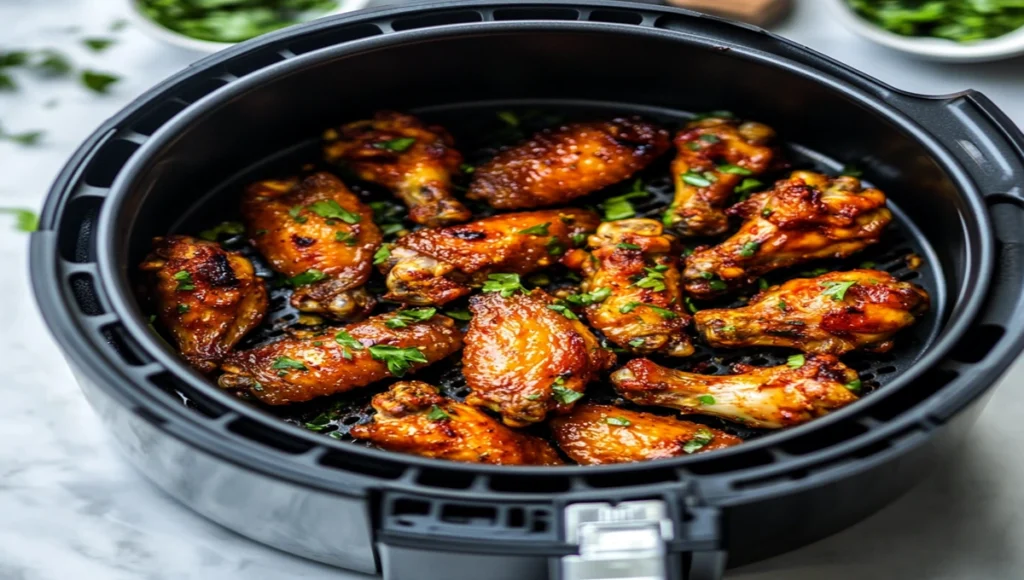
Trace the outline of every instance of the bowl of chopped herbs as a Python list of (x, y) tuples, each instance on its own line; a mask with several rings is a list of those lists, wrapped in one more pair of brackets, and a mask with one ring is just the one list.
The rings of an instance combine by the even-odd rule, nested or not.
[(830, 0), (838, 17), (854, 32), (868, 39), (888, 47), (928, 59), (965, 62), (995, 60), (1024, 54), (1024, 0)]
[(323, 16), (362, 9), (369, 0), (127, 0), (140, 29), (159, 39), (180, 46), (203, 52), (212, 52), (275, 30)]

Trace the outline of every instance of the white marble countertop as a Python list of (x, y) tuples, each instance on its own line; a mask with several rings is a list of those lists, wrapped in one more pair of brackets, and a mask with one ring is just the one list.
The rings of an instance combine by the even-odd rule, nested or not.
[[(0, 580), (100, 579), (105, 580), (172, 579), (359, 578), (259, 546), (196, 516), (156, 490), (121, 459), (85, 401), (43, 325), (27, 284), (26, 237), (0, 218), (0, 295), (6, 297), (0, 311), (0, 360), (7, 374), (0, 411)], [(1010, 579), (1024, 576), (1024, 458), (1013, 445), (1024, 440), (1024, 367), (1019, 362), (1009, 373), (978, 423), (967, 459), (937, 473), (903, 499), (859, 525), (810, 547), (730, 573), (729, 578), (747, 580), (861, 580), (864, 576), (932, 580)], [(114, 35), (107, 31), (112, 21), (123, 16), (123, 0), (0, 0), (0, 47), (54, 47), (69, 52), (77, 62), (124, 76), (108, 96), (94, 95), (67, 81), (27, 81), (19, 94), (0, 93), (0, 121), (8, 131), (46, 130), (41, 146), (29, 148), (0, 141), (0, 207), (38, 207), (54, 175), (79, 142), (106, 118), (153, 84), (198, 57), (161, 44), (130, 28)], [(981, 90), (1024, 125), (1024, 60), (978, 65), (945, 65), (910, 60), (857, 39), (824, 16), (821, 1), (800, 0), (796, 14), (776, 30), (904, 89), (927, 93), (945, 93), (973, 87)], [(114, 36), (119, 42), (100, 56), (81, 48), (82, 36)], [(57, 98), (54, 108), (43, 104)]]

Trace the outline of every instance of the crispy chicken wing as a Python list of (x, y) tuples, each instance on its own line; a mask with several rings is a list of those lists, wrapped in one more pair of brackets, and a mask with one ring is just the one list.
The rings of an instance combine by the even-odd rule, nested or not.
[(466, 221), (471, 217), (470, 211), (453, 196), (451, 178), (460, 168), (462, 157), (454, 147), (454, 140), (443, 128), (435, 126), (428, 127), (415, 117), (394, 112), (379, 112), (370, 120), (363, 120), (347, 124), (340, 131), (329, 130), (325, 135), (326, 144), (324, 150), (327, 161), (344, 162), (361, 179), (379, 184), (389, 189), (408, 206), (410, 220), (432, 228)]
[(752, 298), (749, 304), (742, 308), (701, 310), (695, 316), (696, 328), (712, 347), (780, 346), (796, 348), (808, 353), (841, 354), (857, 349), (883, 353), (893, 346), (892, 335), (914, 323), (929, 307), (929, 297), (925, 290), (913, 284), (899, 281), (886, 272), (864, 269), (843, 272), (834, 272), (810, 279), (795, 279), (761, 292)]
[(557, 444), (572, 459), (582, 465), (593, 465), (632, 462), (673, 457), (716, 450), (740, 444), (742, 440), (725, 432), (696, 423), (643, 412), (632, 411), (613, 406), (586, 403), (578, 406), (568, 415), (555, 417), (551, 421), (551, 428)]
[(317, 397), (349, 391), (389, 377), (399, 377), (445, 358), (462, 348), (462, 335), (450, 318), (421, 311), (422, 316), (403, 316), (401, 310), (376, 316), (361, 322), (299, 338), (294, 337), (230, 355), (221, 366), (224, 371), (218, 382), (223, 389), (246, 390), (265, 404), (280, 405), (310, 400)]
[(243, 198), (241, 211), (253, 243), (275, 270), (289, 277), (296, 288), (291, 299), (292, 305), (303, 311), (327, 314), (340, 319), (355, 319), (366, 315), (373, 309), (374, 299), (362, 288), (371, 273), (373, 256), (382, 239), (380, 231), (373, 221), (373, 212), (352, 193), (333, 175), (321, 172), (302, 179), (266, 180), (250, 185)]
[(563, 465), (556, 451), (545, 441), (537, 437), (516, 432), (474, 407), (446, 399), (440, 395), (437, 388), (419, 381), (396, 382), (388, 391), (374, 396), (372, 404), (377, 412), (371, 423), (352, 426), (350, 433), (354, 438), (368, 440), (386, 450), (454, 461), (503, 465)]
[(481, 286), (489, 275), (495, 272), (525, 274), (555, 263), (566, 249), (572, 247), (574, 237), (596, 230), (600, 217), (590, 211), (567, 208), (565, 209), (504, 214), (462, 225), (416, 231), (399, 239), (381, 263), (382, 271), (387, 273), (388, 299), (411, 304), (443, 304), (470, 293), (471, 288)]
[(740, 216), (746, 220), (738, 232), (718, 246), (700, 249), (687, 258), (683, 276), (686, 290), (698, 298), (708, 298), (732, 288), (752, 283), (763, 273), (815, 259), (846, 257), (878, 241), (884, 229), (892, 219), (892, 213), (885, 207), (886, 196), (877, 189), (863, 189), (858, 179), (846, 176), (834, 178), (810, 172), (794, 172), (790, 178), (778, 182), (772, 190), (759, 193), (729, 209), (730, 214)]
[(486, 201), (493, 207), (500, 209), (523, 209), (557, 205), (625, 180), (646, 166), (669, 148), (668, 131), (636, 118), (609, 121), (571, 124), (554, 130), (544, 130), (525, 143), (501, 152), (490, 161), (476, 169), (467, 197)]
[(688, 413), (712, 415), (737, 421), (751, 427), (776, 429), (801, 424), (840, 408), (859, 399), (854, 393), (861, 388), (857, 373), (830, 355), (812, 355), (803, 360), (795, 359), (792, 365), (758, 367), (737, 364), (734, 369), (738, 374), (717, 376), (689, 373), (662, 367), (647, 359), (634, 359), (610, 376), (620, 395), (637, 404), (669, 407)]
[(544, 420), (549, 411), (566, 412), (584, 392), (586, 385), (615, 362), (615, 355), (602, 347), (588, 328), (573, 315), (571, 319), (551, 308), (556, 301), (538, 288), (529, 294), (519, 293), (504, 297), (499, 293), (487, 293), (473, 297), (469, 305), (473, 316), (466, 335), (466, 347), (463, 358), (463, 373), (472, 391), (466, 402), (472, 405), (485, 407), (500, 413), (506, 425), (520, 427)]
[(256, 276), (251, 262), (239, 253), (226, 251), (217, 243), (180, 235), (154, 238), (152, 252), (139, 267), (149, 274), (150, 295), (156, 304), (160, 321), (169, 330), (178, 346), (179, 351), (192, 366), (203, 372), (212, 372), (245, 334), (260, 323), (268, 307), (268, 296), (263, 282)]
[(770, 144), (774, 137), (774, 130), (763, 124), (716, 117), (691, 122), (678, 132), (674, 140), (678, 153), (670, 167), (677, 190), (665, 221), (686, 236), (709, 236), (724, 233), (728, 226), (728, 218), (724, 209), (735, 188), (746, 177), (763, 173), (769, 168), (774, 156), (774, 151)]
[(589, 239), (590, 254), (582, 250), (574, 250), (562, 260), (567, 266), (582, 269), (586, 277), (581, 287), (584, 293), (574, 299), (586, 305), (585, 314), (589, 323), (617, 345), (636, 353), (658, 353), (685, 358), (695, 351), (684, 330), (691, 320), (683, 307), (678, 260), (671, 253), (674, 238), (663, 233), (662, 224), (655, 220), (636, 218), (603, 223)]

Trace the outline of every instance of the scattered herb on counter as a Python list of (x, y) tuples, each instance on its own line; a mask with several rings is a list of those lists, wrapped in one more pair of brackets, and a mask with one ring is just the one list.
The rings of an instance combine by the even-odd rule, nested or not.
[(125, 19), (117, 19), (111, 23), (109, 28), (111, 32), (120, 32), (128, 26), (129, 22)]
[(849, 5), (862, 17), (888, 31), (905, 36), (923, 36), (943, 38), (959, 42), (968, 42), (1000, 37), (1024, 26), (1024, 2), (1017, 0), (865, 0), (847, 0)]
[(423, 353), (416, 348), (404, 348), (386, 345), (377, 345), (369, 347), (369, 351), (373, 359), (386, 363), (389, 372), (394, 376), (400, 378), (410, 369), (413, 363), (427, 363), (428, 361)]
[(218, 42), (240, 42), (311, 18), (337, 8), (337, 0), (137, 0), (138, 7), (145, 16), (166, 28), (197, 39)]
[(105, 94), (109, 92), (109, 87), (121, 79), (114, 75), (106, 73), (89, 70), (83, 70), (80, 76), (80, 80), (85, 87), (99, 94)]
[(424, 322), (431, 319), (437, 312), (436, 308), (429, 307), (423, 308), (415, 308), (396, 311), (393, 316), (384, 323), (389, 328), (395, 329), (407, 327), (411, 323)]
[(38, 144), (45, 134), (43, 131), (36, 130), (19, 133), (12, 133), (6, 132), (0, 125), (0, 141), (7, 141), (26, 146), (33, 146)]
[(82, 42), (86, 47), (95, 52), (102, 52), (104, 51), (115, 43), (114, 39), (100, 38), (85, 38)]

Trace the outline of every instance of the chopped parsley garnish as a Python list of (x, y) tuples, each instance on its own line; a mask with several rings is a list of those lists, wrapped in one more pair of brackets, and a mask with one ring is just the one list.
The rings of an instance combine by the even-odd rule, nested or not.
[(787, 303), (783, 300), (780, 299), (777, 305), (778, 309), (782, 312), (787, 312), (788, 308), (788, 307)]
[(529, 276), (526, 280), (526, 282), (534, 286), (547, 286), (552, 282), (549, 276), (543, 273), (537, 273)]
[(462, 173), (467, 174), (471, 174), (475, 171), (475, 167), (469, 164), (465, 163), (464, 163), (460, 165), (460, 169)]
[(678, 318), (678, 314), (670, 310), (659, 307), (654, 305), (646, 304), (646, 306), (655, 312), (664, 319), (669, 320), (673, 319)]
[(702, 449), (712, 442), (714, 438), (713, 432), (706, 428), (702, 427), (697, 430), (692, 438), (684, 444), (683, 451), (689, 455)]
[(529, 394), (531, 395), (527, 395), (524, 397), (528, 400), (535, 401), (540, 399), (542, 395), (538, 394)]
[(716, 180), (713, 175), (708, 172), (702, 174), (690, 170), (685, 173), (681, 174), (681, 178), (684, 183), (697, 187), (708, 187)]
[(686, 145), (687, 148), (692, 151), (698, 151), (701, 149), (701, 145), (699, 143), (695, 142), (688, 142)]
[(306, 222), (309, 219), (305, 216), (300, 215), (304, 208), (300, 205), (297, 205), (290, 208), (288, 212), (289, 216), (296, 222), (301, 224)]
[(184, 314), (189, 312), (191, 307), (187, 304), (178, 304), (176, 308), (178, 313), (180, 314)]
[(293, 277), (288, 280), (289, 284), (295, 287), (299, 287), (311, 284), (324, 279), (328, 276), (325, 273), (317, 269), (310, 269)]
[(571, 235), (571, 239), (575, 247), (579, 247), (583, 246), (586, 241), (586, 234), (582, 233), (576, 233)]
[(565, 300), (571, 304), (579, 306), (587, 306), (593, 304), (602, 302), (610, 296), (612, 290), (608, 287), (602, 287), (588, 293), (568, 295)]
[(335, 342), (342, 347), (342, 357), (348, 360), (352, 360), (350, 349), (357, 351), (363, 350), (364, 348), (363, 344), (353, 337), (345, 330), (339, 330), (334, 337)]
[(629, 302), (619, 308), (619, 313), (626, 314), (633, 311), (636, 307), (641, 305), (641, 302)]
[(841, 169), (840, 175), (858, 178), (863, 175), (863, 171), (855, 166), (853, 165), (846, 165)]
[(578, 392), (560, 385), (556, 383), (551, 387), (553, 396), (556, 401), (561, 404), (570, 404), (576, 401), (582, 397), (583, 393)]
[(770, 208), (766, 207), (762, 209), (761, 214), (762, 218), (767, 218), (771, 216), (773, 212), (774, 211)]
[(804, 354), (795, 354), (787, 357), (787, 366), (793, 369), (797, 369), (802, 367), (805, 363), (806, 359)]
[(355, 224), (361, 222), (361, 216), (342, 208), (338, 202), (334, 200), (320, 200), (308, 206), (307, 209), (320, 216), (326, 219), (338, 219), (350, 224)]
[(426, 415), (429, 420), (434, 421), (438, 421), (450, 419), (450, 415), (437, 405), (436, 404), (431, 407), (430, 411)]
[(37, 214), (30, 210), (18, 208), (0, 208), (0, 214), (11, 214), (15, 216), (15, 224), (14, 229), (18, 231), (27, 233), (37, 231), (39, 220)]
[(630, 347), (637, 348), (644, 345), (646, 341), (642, 338), (637, 338), (629, 341), (628, 344)]
[(405, 210), (399, 205), (384, 201), (377, 201), (368, 204), (374, 213), (373, 220), (378, 226), (384, 236), (389, 236), (400, 232), (405, 228), (402, 221)]
[(413, 363), (427, 363), (428, 361), (423, 353), (419, 350), (415, 348), (404, 348), (386, 345), (369, 346), (369, 351), (373, 359), (386, 363), (389, 372), (396, 377), (402, 377), (411, 367)]
[(546, 248), (549, 255), (557, 256), (563, 254), (565, 251), (565, 247), (560, 243), (559, 239), (555, 237), (551, 237), (546, 244)]
[(411, 137), (403, 137), (374, 143), (371, 146), (377, 149), (388, 150), (394, 152), (403, 152), (407, 150), (416, 143), (416, 139)]
[(699, 136), (700, 140), (711, 144), (718, 143), (721, 139), (715, 135), (711, 134), (703, 134)]
[(373, 265), (379, 265), (385, 263), (389, 259), (391, 255), (391, 244), (383, 244), (375, 253), (373, 257)]
[(702, 395), (697, 398), (698, 402), (702, 405), (713, 405), (717, 403), (714, 397), (710, 395)]
[(643, 248), (637, 244), (629, 243), (619, 243), (616, 247), (620, 249), (633, 250), (640, 250)]
[(547, 308), (561, 314), (566, 318), (570, 320), (578, 320), (578, 316), (570, 309), (566, 306), (562, 304), (548, 304)]
[(726, 110), (714, 110), (707, 112), (698, 114), (694, 116), (694, 120), (702, 120), (711, 118), (730, 119), (736, 118), (733, 112)]
[(425, 308), (415, 308), (396, 311), (393, 316), (384, 323), (389, 328), (395, 329), (407, 327), (411, 323), (424, 322), (431, 319), (437, 312), (436, 308), (430, 307)]
[(109, 93), (109, 87), (120, 80), (119, 77), (106, 73), (89, 70), (83, 70), (80, 76), (80, 80), (85, 87), (97, 93), (104, 94)]
[(862, 386), (862, 382), (858, 377), (844, 386), (852, 392), (856, 393), (860, 392)]
[(860, 268), (865, 269), (872, 269), (876, 268), (877, 264), (875, 262), (871, 261), (863, 261), (859, 266)]
[(271, 367), (272, 369), (282, 371), (278, 374), (282, 374), (288, 370), (308, 371), (308, 369), (304, 363), (298, 360), (284, 356), (276, 358)]
[(694, 303), (690, 297), (684, 297), (684, 303), (687, 308), (691, 313), (695, 313), (699, 310)]
[(518, 117), (515, 113), (505, 110), (507, 111), (500, 111), (497, 113), (497, 117), (506, 124), (511, 127), (517, 127), (520, 125), (520, 121)]
[(715, 275), (711, 272), (707, 271), (699, 272), (699, 276), (704, 279), (709, 280), (713, 279)]
[(200, 232), (199, 237), (205, 240), (211, 241), (215, 241), (223, 234), (233, 236), (243, 234), (245, 231), (244, 225), (238, 222), (230, 221), (226, 221), (214, 227)]
[(599, 204), (603, 211), (606, 221), (615, 221), (630, 218), (636, 215), (635, 207), (628, 200), (650, 195), (645, 189), (642, 179), (637, 179), (633, 184), (631, 191), (619, 196), (612, 197)]
[(821, 295), (829, 297), (836, 301), (842, 301), (845, 297), (846, 292), (857, 283), (855, 280), (853, 281), (835, 281), (821, 282), (820, 284), (824, 289)]
[(728, 287), (726, 283), (721, 280), (716, 279), (709, 282), (709, 288), (714, 291), (725, 291)]
[(760, 248), (761, 244), (758, 242), (747, 242), (740, 248), (739, 254), (741, 257), (748, 258), (753, 257)]
[(721, 327), (721, 329), (720, 329), (722, 332), (731, 333), (735, 331), (736, 327), (732, 325), (728, 325)]
[(472, 319), (472, 315), (468, 310), (464, 309), (460, 309), (458, 310), (453, 310), (445, 311), (444, 314), (453, 319), (461, 321), (468, 321)]
[(504, 298), (511, 297), (515, 292), (519, 291), (526, 292), (525, 288), (522, 285), (518, 274), (501, 273), (489, 274), (487, 279), (482, 288), (482, 292), (498, 292)]
[(335, 231), (335, 241), (345, 244), (349, 246), (356, 246), (356, 239), (355, 235), (351, 232), (343, 231)]
[(330, 423), (334, 418), (335, 413), (332, 409), (319, 414), (308, 422), (305, 423), (305, 427), (309, 430), (316, 432), (321, 432), (331, 427)]
[(636, 287), (650, 289), (656, 292), (660, 292), (666, 289), (664, 282), (664, 275), (660, 272), (653, 268), (645, 268), (646, 275), (638, 280), (634, 284)]
[(549, 226), (552, 224), (549, 222), (545, 222), (545, 223), (537, 225), (519, 231), (516, 233), (521, 234), (528, 235), (545, 236), (549, 235)]
[(734, 189), (734, 193), (740, 195), (744, 195), (764, 185), (762, 182), (754, 178), (746, 178)]
[(181, 270), (172, 275), (173, 279), (177, 281), (176, 291), (190, 291), (195, 289), (194, 281), (192, 276), (187, 270)]
[(758, 278), (757, 283), (759, 290), (766, 290), (769, 286), (769, 284), (767, 280), (763, 278)]
[(606, 417), (605, 422), (610, 425), (623, 427), (627, 427), (631, 425), (630, 421), (622, 417)]
[(730, 174), (747, 176), (752, 175), (753, 172), (750, 170), (740, 166), (732, 164), (723, 164), (718, 166), (717, 165), (717, 170), (722, 173)]

